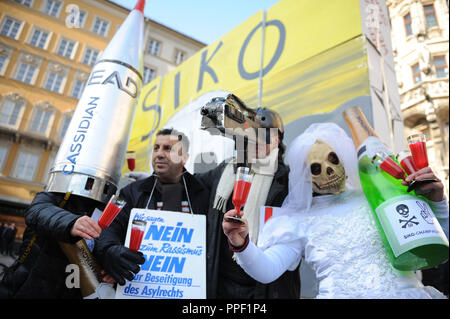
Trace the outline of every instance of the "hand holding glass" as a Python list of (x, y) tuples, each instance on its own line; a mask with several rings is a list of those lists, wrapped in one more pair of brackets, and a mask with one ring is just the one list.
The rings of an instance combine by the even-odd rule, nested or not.
[(103, 229), (108, 227), (123, 207), (125, 206), (126, 202), (122, 199), (121, 198), (116, 196), (117, 195), (113, 195), (103, 211), (98, 221), (98, 225)]
[(133, 251), (138, 251), (141, 245), (145, 230), (146, 226), (146, 221), (138, 220), (133, 220), (132, 222), (132, 226), (131, 230), (130, 239), (129, 249)]
[(410, 136), (407, 139), (416, 168), (419, 170), (428, 166), (429, 165), (428, 161), (426, 145), (426, 139), (424, 135), (425, 134), (414, 134)]
[[(429, 166), (426, 144), (426, 138), (424, 134), (413, 134), (407, 138), (410, 150), (411, 150), (412, 157), (416, 171), (417, 171)], [(409, 184), (408, 188), (408, 192), (413, 189), (417, 189), (419, 187), (429, 183), (436, 182), (437, 180), (433, 178), (427, 178), (419, 180), (414, 180)], [(431, 188), (427, 190), (420, 190), (422, 195), (427, 192), (431, 192)]]
[[(247, 200), (248, 194), (251, 187), (252, 176), (250, 172), (250, 168), (246, 167), (238, 167), (236, 174), (236, 180), (234, 186), (232, 201), (234, 205), (237, 212), (240, 212), (241, 209), (245, 204)], [(242, 222), (240, 217), (237, 215), (234, 217), (227, 217), (234, 221)]]

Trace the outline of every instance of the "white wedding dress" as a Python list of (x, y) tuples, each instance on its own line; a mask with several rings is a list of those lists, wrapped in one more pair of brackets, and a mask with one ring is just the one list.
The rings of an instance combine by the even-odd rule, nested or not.
[[(314, 123), (292, 141), (287, 154), (287, 163), (290, 167), (289, 180), (289, 193), (282, 207), (274, 209), (273, 215), (263, 227), (258, 237), (257, 246), (250, 241), (245, 251), (236, 253), (237, 261), (246, 272), (255, 279), (264, 283), (272, 282), (288, 270), (295, 270), (302, 257), (310, 264), (315, 272), (319, 285), (318, 298), (447, 298), (433, 287), (425, 287), (413, 272), (402, 272), (395, 269), (391, 264), (359, 181), (358, 162), (355, 146), (344, 130), (334, 123)], [(338, 195), (330, 195), (312, 196), (312, 177), (307, 157), (312, 146), (320, 138), (334, 149), (347, 174), (346, 191)], [(449, 213), (446, 199), (440, 202), (428, 202), (448, 239), (448, 223)]]
[[(303, 256), (312, 267), (319, 283), (319, 292), (316, 298), (380, 298), (384, 299), (397, 298), (447, 298), (433, 287), (425, 287), (413, 272), (404, 272), (396, 270), (390, 263), (372, 214), (362, 191), (346, 191), (338, 195), (324, 195), (313, 198), (311, 209), (307, 212), (289, 214), (269, 220), (265, 226), (258, 244), (261, 248), (250, 243), (246, 250), (237, 254), (237, 261), (250, 276), (262, 282), (272, 282), (287, 269), (294, 270)], [(448, 207), (445, 201), (431, 205), (441, 224), (446, 224), (448, 230)]]

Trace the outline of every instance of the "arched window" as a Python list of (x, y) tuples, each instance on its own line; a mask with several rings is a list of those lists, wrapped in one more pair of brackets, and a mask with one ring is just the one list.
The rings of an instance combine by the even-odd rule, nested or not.
[(26, 101), (20, 94), (12, 93), (7, 95), (3, 96), (0, 103), (0, 125), (15, 129), (18, 129), (26, 106)]
[(35, 132), (47, 136), (49, 135), (53, 122), (56, 109), (48, 102), (40, 102), (35, 105), (32, 112), (31, 119), (28, 125), (28, 131)]

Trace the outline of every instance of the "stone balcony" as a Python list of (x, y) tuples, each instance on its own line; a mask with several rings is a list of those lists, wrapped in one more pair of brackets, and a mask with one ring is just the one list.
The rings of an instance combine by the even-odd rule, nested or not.
[(448, 114), (449, 105), (448, 101), (449, 93), (449, 82), (448, 78), (425, 80), (406, 90), (400, 91), (401, 105), (403, 116), (406, 122), (411, 118), (415, 118), (418, 116), (424, 116), (430, 100), (433, 102), (437, 114)]

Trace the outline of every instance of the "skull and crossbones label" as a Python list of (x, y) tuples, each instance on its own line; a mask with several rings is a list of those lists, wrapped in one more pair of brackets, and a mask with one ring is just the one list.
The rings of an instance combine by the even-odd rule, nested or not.
[(385, 202), (376, 208), (376, 212), (383, 230), (395, 256), (397, 256), (411, 249), (411, 245), (420, 245), (421, 239), (427, 238), (427, 242), (438, 242), (442, 241), (441, 236), (442, 230), (439, 228), (431, 209), (426, 202), (414, 196), (408, 195), (401, 195)]
[(411, 227), (415, 225), (419, 225), (419, 223), (416, 216), (411, 216), (413, 217), (409, 218), (409, 208), (408, 206), (404, 204), (401, 204), (396, 207), (396, 209), (397, 213), (401, 215), (401, 216), (406, 219), (399, 219), (399, 223), (403, 224), (402, 225), (401, 228)]

